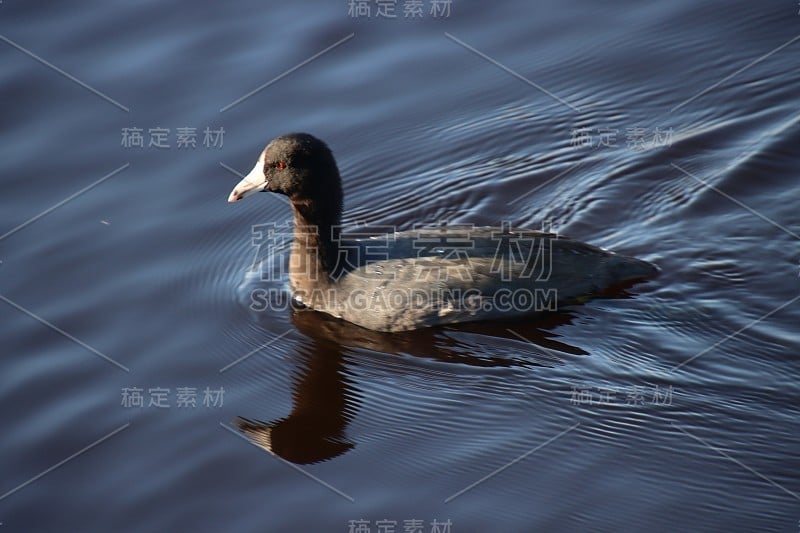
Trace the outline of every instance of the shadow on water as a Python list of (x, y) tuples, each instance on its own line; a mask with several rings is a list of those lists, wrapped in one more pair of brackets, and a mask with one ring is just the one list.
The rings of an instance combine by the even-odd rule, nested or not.
[[(346, 453), (357, 445), (346, 435), (347, 427), (358, 409), (363, 397), (348, 377), (348, 366), (353, 363), (344, 355), (354, 348), (368, 351), (402, 355), (440, 363), (489, 368), (551, 367), (562, 364), (568, 357), (590, 355), (585, 350), (557, 339), (556, 328), (571, 324), (577, 313), (574, 309), (544, 314), (536, 317), (503, 322), (468, 323), (446, 328), (430, 328), (402, 333), (387, 333), (368, 330), (318, 312), (301, 309), (292, 311), (292, 323), (310, 341), (299, 346), (297, 356), (297, 368), (292, 386), (293, 407), (288, 416), (272, 421), (263, 421), (242, 416), (236, 419), (237, 428), (256, 445), (288, 461), (298, 464), (310, 464), (325, 461)], [(465, 342), (477, 342), (495, 346), (505, 343), (531, 344), (524, 357), (506, 355), (476, 355), (473, 350), (465, 349)], [(623, 298), (632, 296), (622, 288), (603, 296)]]
[(276, 455), (297, 464), (310, 464), (334, 458), (351, 449), (355, 445), (347, 440), (345, 430), (352, 417), (355, 390), (345, 374), (345, 363), (341, 346), (327, 340), (317, 340), (310, 336), (310, 344), (300, 349), (298, 355), (298, 366), (293, 385), (293, 407), (289, 416), (269, 422), (239, 417), (235, 425), (255, 444)]

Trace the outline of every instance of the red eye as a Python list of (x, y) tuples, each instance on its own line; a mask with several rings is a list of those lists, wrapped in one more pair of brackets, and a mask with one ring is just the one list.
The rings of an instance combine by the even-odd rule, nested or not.
[(277, 168), (280, 169), (284, 169), (286, 166), (284, 162), (278, 162), (277, 164)]

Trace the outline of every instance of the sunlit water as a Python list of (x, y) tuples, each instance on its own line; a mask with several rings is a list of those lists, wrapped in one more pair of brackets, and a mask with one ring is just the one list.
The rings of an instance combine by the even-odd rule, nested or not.
[[(0, 3), (0, 34), (114, 100), (110, 102), (5, 42), (0, 43), (3, 134), (0, 258), (1, 376), (0, 528), (11, 531), (114, 530), (346, 531), (362, 518), (375, 532), (384, 518), (399, 531), (411, 520), (449, 522), (453, 531), (616, 530), (796, 530), (799, 518), (800, 241), (798, 7), (790, 2), (543, 2), (453, 2), (449, 16), (406, 19), (398, 2), (396, 19), (348, 16), (347, 2), (283, 3), (88, 2), (39, 7), (13, 2)], [(344, 178), (347, 220), (409, 228), (420, 221), (549, 227), (575, 238), (655, 262), (663, 273), (615, 298), (599, 299), (542, 318), (390, 335), (373, 333), (314, 313), (250, 309), (254, 224), (283, 224), (291, 216), (284, 200), (268, 194), (230, 205), (225, 201), (240, 172), (249, 170), (267, 139), (288, 131), (311, 131), (332, 145)], [(123, 128), (142, 128), (144, 148), (123, 147)], [(196, 128), (196, 147), (177, 147), (178, 128)], [(114, 174), (33, 222), (20, 225), (117, 170)], [(151, 146), (157, 128), (166, 128), (168, 149)], [(129, 407), (134, 388), (141, 388), (143, 407)], [(336, 43), (340, 43), (304, 66), (275, 78)], [(221, 139), (206, 138), (204, 129), (224, 131)], [(252, 421), (239, 432), (237, 417)]]

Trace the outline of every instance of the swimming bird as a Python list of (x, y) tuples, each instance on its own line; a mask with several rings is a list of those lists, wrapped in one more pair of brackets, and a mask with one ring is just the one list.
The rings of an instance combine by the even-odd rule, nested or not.
[(343, 204), (342, 182), (334, 156), (325, 142), (308, 133), (291, 133), (275, 138), (265, 147), (252, 170), (231, 191), (228, 202), (236, 202), (261, 191), (287, 195), (294, 216), (293, 239), (289, 260), (289, 281), (296, 303), (376, 331), (394, 332), (455, 323), (509, 318), (556, 309), (560, 306), (581, 301), (612, 286), (628, 284), (656, 275), (658, 269), (649, 262), (615, 253), (553, 233), (510, 227), (478, 227), (466, 225), (446, 225), (354, 239), (341, 232)]

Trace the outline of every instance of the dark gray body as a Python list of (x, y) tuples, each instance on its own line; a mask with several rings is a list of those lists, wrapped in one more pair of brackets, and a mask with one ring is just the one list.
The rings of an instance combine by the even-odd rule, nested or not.
[(340, 249), (340, 260), (332, 284), (292, 283), (299, 288), (298, 300), (308, 307), (330, 314), (369, 329), (381, 331), (402, 331), (432, 326), (480, 320), (512, 318), (556, 309), (597, 293), (611, 286), (628, 283), (655, 275), (656, 267), (642, 260), (620, 255), (558, 235), (516, 228), (449, 226), (396, 233), (390, 236), (355, 240), (342, 238)]

